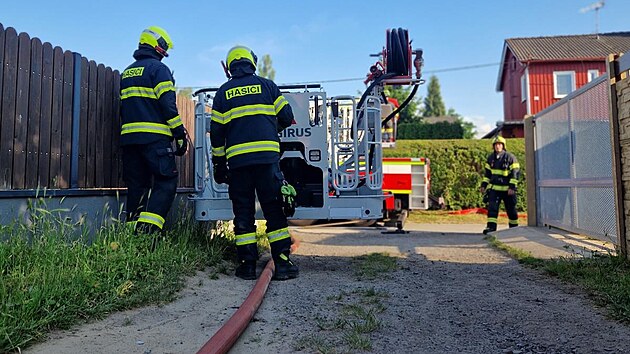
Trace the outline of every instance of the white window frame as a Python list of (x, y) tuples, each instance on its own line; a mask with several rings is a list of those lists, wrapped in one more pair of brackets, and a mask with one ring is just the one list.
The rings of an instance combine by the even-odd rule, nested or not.
[(560, 99), (568, 95), (568, 92), (567, 94), (559, 94), (558, 91), (558, 79), (557, 81), (558, 76), (565, 75), (570, 75), (571, 79), (571, 90), (569, 93), (575, 91), (576, 87), (575, 78), (575, 71), (554, 71), (553, 74), (553, 78), (554, 98)]
[(526, 70), (521, 77), (521, 102), (525, 102), (527, 99), (529, 95), (528, 84), (528, 79), (527, 70)]
[(587, 71), (587, 82), (591, 82), (592, 81), (598, 77), (599, 77), (599, 70), (595, 69), (591, 69)]

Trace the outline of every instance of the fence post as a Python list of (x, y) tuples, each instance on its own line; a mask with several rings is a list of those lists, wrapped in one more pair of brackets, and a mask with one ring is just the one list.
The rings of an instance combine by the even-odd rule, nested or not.
[(80, 53), (73, 52), (74, 59), (73, 78), (73, 92), (72, 115), (72, 128), (71, 145), (70, 188), (78, 188), (79, 156), (80, 116), (81, 94), (81, 61), (82, 57)]
[(627, 258), (628, 256), (628, 249), (626, 233), (625, 218), (626, 212), (624, 202), (624, 195), (622, 175), (623, 171), (620, 136), (618, 99), (617, 92), (617, 77), (619, 70), (616, 59), (617, 56), (610, 54), (607, 59), (607, 66), (609, 90), (608, 89), (609, 107), (609, 121), (611, 133), (611, 142), (612, 160), (613, 172), (612, 170), (614, 196), (616, 215), (616, 228), (620, 253)]
[(535, 151), (535, 134), (534, 129), (535, 125), (534, 116), (529, 115), (524, 118), (525, 155), (527, 190), (527, 208), (528, 226), (538, 226), (537, 211), (537, 187)]

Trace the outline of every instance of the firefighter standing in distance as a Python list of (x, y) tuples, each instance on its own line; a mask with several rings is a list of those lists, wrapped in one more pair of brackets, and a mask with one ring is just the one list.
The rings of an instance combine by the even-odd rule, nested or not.
[(517, 198), (517, 188), (520, 166), (514, 155), (510, 153), (506, 150), (506, 139), (500, 136), (496, 136), (492, 141), (494, 151), (488, 157), (485, 166), (485, 173), (480, 190), (482, 194), (486, 194), (488, 205), (487, 226), (483, 231), (483, 235), (497, 230), (497, 219), (501, 200), (504, 201), (506, 211), (508, 215), (510, 228), (518, 226), (518, 216), (516, 208)]
[[(187, 149), (187, 133), (178, 113), (174, 80), (171, 72), (167, 66), (161, 62), (173, 45), (170, 37), (164, 29), (153, 25), (140, 34), (139, 46), (133, 55), (135, 61), (121, 73), (121, 135), (120, 140), (123, 151), (123, 177), (128, 189), (126, 207), (127, 221), (135, 225), (135, 231), (154, 233), (162, 230), (166, 216), (175, 197), (178, 178), (175, 156), (183, 156)], [(171, 145), (175, 139), (175, 148)]]
[(220, 87), (214, 97), (212, 110), (211, 131), (212, 158), (215, 182), (220, 183), (229, 183), (229, 196), (232, 202), (234, 216), (234, 226), (239, 264), (236, 270), (236, 276), (246, 280), (256, 279), (256, 262), (258, 258), (255, 218), (255, 199), (257, 194), (266, 222), (266, 232), (270, 245), (275, 268), (273, 279), (280, 280), (296, 278), (299, 272), (298, 267), (289, 259), (291, 239), (280, 193), (284, 178), (279, 166), (280, 150), (278, 133), (291, 125), (293, 118), (292, 110), (286, 99), (273, 81), (255, 75), (257, 58), (252, 50), (243, 46), (236, 46), (228, 51), (226, 62), (229, 80)]

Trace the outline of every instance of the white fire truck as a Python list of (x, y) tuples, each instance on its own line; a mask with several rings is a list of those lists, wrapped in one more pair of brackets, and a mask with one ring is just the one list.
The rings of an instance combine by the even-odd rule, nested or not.
[[(291, 105), (295, 118), (292, 125), (280, 133), (281, 160), (280, 165), (286, 180), (295, 187), (297, 207), (292, 219), (325, 220), (351, 219), (358, 220), (378, 220), (384, 217), (384, 200), (392, 196), (383, 191), (382, 128), (407, 104), (424, 81), (421, 77), (422, 50), (412, 50), (407, 30), (399, 29), (386, 30), (386, 45), (380, 54), (380, 59), (371, 68), (366, 82), (368, 86), (364, 94), (358, 99), (352, 96), (341, 96), (329, 97), (319, 84), (280, 86), (281, 90)], [(233, 215), (226, 185), (214, 183), (211, 159), (210, 128), (210, 110), (216, 87), (196, 91), (194, 146), (195, 156), (195, 194), (191, 197), (195, 206), (195, 216), (197, 220), (232, 220)], [(388, 103), (383, 90), (385, 85), (413, 85), (412, 94), (383, 120), (380, 107)], [(257, 208), (257, 218), (262, 218), (261, 210)]]

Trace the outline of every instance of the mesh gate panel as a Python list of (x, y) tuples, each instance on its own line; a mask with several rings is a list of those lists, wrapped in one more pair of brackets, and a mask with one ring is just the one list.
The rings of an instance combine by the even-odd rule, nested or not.
[(608, 112), (608, 100), (606, 83), (602, 82), (570, 101), (570, 111), (574, 135), (574, 152), (575, 178), (612, 178), (612, 156), (610, 140), (610, 130)]
[(571, 188), (540, 188), (539, 191), (538, 208), (542, 222), (546, 224), (563, 225), (568, 226), (572, 225), (571, 210)]
[(570, 136), (568, 120), (568, 109), (567, 105), (562, 105), (540, 117), (536, 119), (535, 131), (537, 148), (536, 153), (537, 176), (539, 180), (551, 179), (570, 178), (570, 159), (566, 158), (570, 155)]
[(612, 160), (608, 105), (607, 81), (604, 76), (588, 86), (578, 90), (561, 100), (557, 106), (535, 117), (535, 135), (536, 149), (535, 154), (537, 173), (537, 195), (539, 216), (542, 223), (582, 231), (592, 236), (616, 242), (616, 216), (612, 178)]
[(576, 223), (577, 228), (590, 231), (604, 237), (609, 238), (616, 242), (616, 221), (614, 212), (611, 214), (611, 204), (614, 210), (614, 192), (612, 187), (608, 188), (577, 188), (577, 214)]

